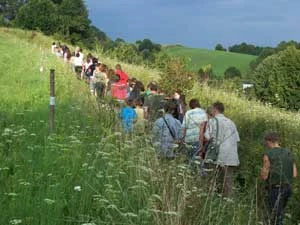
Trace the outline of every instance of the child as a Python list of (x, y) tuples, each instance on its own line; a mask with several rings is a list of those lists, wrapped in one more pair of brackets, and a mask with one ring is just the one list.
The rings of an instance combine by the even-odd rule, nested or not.
[(136, 111), (132, 108), (133, 104), (133, 101), (131, 100), (126, 100), (126, 102), (127, 106), (123, 107), (121, 110), (120, 117), (122, 125), (122, 127), (126, 134), (127, 133), (131, 133), (133, 130), (133, 123), (136, 122), (137, 116)]
[(144, 109), (142, 107), (142, 103), (141, 99), (137, 99), (134, 101), (135, 105), (135, 111), (137, 115), (137, 119), (136, 123), (135, 128), (136, 133), (141, 134), (143, 134), (145, 131), (145, 116)]

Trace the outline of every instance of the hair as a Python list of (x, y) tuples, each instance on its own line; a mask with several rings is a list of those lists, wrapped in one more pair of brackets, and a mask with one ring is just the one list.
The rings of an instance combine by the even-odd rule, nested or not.
[(75, 56), (77, 57), (80, 57), (80, 54), (78, 53), (77, 52)]
[(206, 114), (211, 117), (213, 117), (212, 110), (212, 106), (209, 106), (206, 110)]
[(54, 43), (53, 41), (52, 45), (56, 45), (55, 41)]
[(224, 104), (218, 101), (218, 102), (213, 103), (212, 107), (216, 109), (221, 113), (225, 113), (223, 112), (225, 111)]
[(177, 107), (175, 102), (171, 100), (169, 100), (165, 103), (164, 108), (165, 112), (168, 113), (173, 114), (175, 111)]
[(127, 106), (133, 107), (134, 105), (134, 103), (132, 99), (126, 99), (125, 101)]
[(152, 91), (158, 91), (158, 87), (156, 83), (150, 83), (148, 86), (148, 88)]
[(122, 70), (121, 65), (120, 64), (116, 64), (115, 69), (118, 70)]
[(279, 143), (280, 141), (280, 136), (278, 132), (270, 131), (268, 132), (264, 135), (264, 140), (267, 141), (274, 143)]
[(134, 105), (137, 106), (142, 106), (143, 104), (141, 99), (140, 98), (136, 98), (134, 101)]
[(199, 101), (196, 99), (191, 99), (189, 103), (189, 107), (192, 109), (199, 108), (201, 107)]

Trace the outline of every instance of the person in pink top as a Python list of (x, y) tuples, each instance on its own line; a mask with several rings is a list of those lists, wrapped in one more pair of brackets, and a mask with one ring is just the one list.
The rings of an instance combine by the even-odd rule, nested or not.
[(119, 100), (125, 100), (127, 95), (127, 86), (126, 82), (125, 85), (121, 80), (119, 74), (116, 74), (116, 80), (115, 82), (111, 84), (111, 96), (116, 99)]
[(127, 84), (128, 78), (129, 80), (129, 77), (122, 69), (120, 64), (117, 64), (115, 68), (116, 70), (115, 69), (115, 74), (119, 75), (120, 78), (120, 82), (123, 84)]

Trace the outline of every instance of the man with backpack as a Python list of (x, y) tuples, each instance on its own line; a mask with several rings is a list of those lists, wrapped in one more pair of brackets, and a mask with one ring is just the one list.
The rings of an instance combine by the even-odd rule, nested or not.
[(233, 193), (232, 189), (233, 183), (233, 175), (234, 171), (240, 163), (238, 153), (238, 142), (240, 141), (239, 134), (235, 125), (230, 119), (224, 116), (224, 107), (223, 103), (219, 102), (215, 102), (212, 106), (212, 113), (213, 117), (208, 122), (205, 133), (205, 138), (210, 141), (206, 154), (205, 159), (206, 162), (210, 162), (216, 166), (214, 183), (218, 183), (216, 188), (222, 192), (225, 197), (232, 197)]

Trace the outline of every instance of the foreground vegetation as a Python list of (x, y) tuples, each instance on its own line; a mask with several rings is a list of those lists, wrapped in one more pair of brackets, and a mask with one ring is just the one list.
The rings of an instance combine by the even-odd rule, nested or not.
[[(197, 173), (184, 163), (183, 156), (172, 162), (158, 161), (147, 135), (139, 137), (123, 137), (118, 128), (114, 108), (97, 104), (93, 98), (88, 95), (86, 84), (75, 79), (68, 66), (50, 54), (48, 48), (52, 40), (37, 33), (16, 30), (0, 29), (1, 64), (0, 81), (0, 187), (1, 211), (0, 224), (150, 224), (202, 224), (221, 225), (260, 224), (263, 220), (261, 184), (257, 179), (263, 149), (260, 142), (263, 132), (268, 129), (278, 129), (284, 137), (284, 145), (291, 147), (299, 162), (299, 135), (300, 121), (298, 113), (290, 113), (244, 100), (235, 94), (231, 94), (222, 89), (216, 90), (195, 84), (194, 88), (188, 92), (188, 98), (197, 97), (204, 107), (216, 100), (225, 102), (226, 114), (236, 122), (242, 140), (240, 148), (241, 166), (237, 181), (236, 197), (232, 200), (227, 200), (207, 191), (209, 184), (207, 178), (200, 177)], [(48, 106), (49, 102), (48, 73), (50, 68), (56, 68), (56, 134), (50, 134), (48, 124)], [(290, 216), (286, 218), (286, 224), (297, 224), (300, 220), (298, 212), (299, 204), (299, 181), (296, 180), (295, 193), (288, 209)], [(159, 78), (159, 72), (124, 64), (124, 68), (128, 73), (146, 81)], [(103, 61), (113, 67), (116, 61), (102, 58)]]

